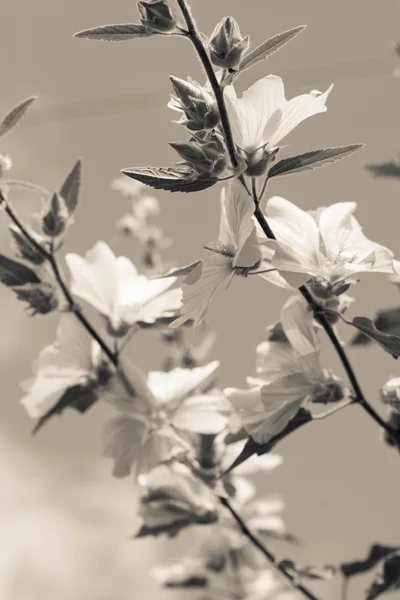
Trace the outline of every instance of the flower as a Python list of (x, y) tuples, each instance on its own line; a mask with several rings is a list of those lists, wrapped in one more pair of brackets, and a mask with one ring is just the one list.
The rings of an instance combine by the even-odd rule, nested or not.
[(319, 346), (313, 323), (313, 317), (305, 302), (300, 297), (292, 296), (281, 309), (281, 323), (289, 342), (265, 342), (257, 348), (258, 359), (257, 378), (249, 378), (249, 384), (255, 386), (247, 390), (228, 388), (224, 392), (236, 411), (242, 425), (257, 443), (265, 444), (281, 432), (296, 414), (303, 403), (307, 400), (322, 402), (337, 401), (343, 396), (341, 382), (329, 371), (322, 369), (319, 358)]
[(253, 202), (239, 182), (235, 179), (229, 182), (227, 188), (223, 188), (221, 195), (221, 217), (218, 241), (206, 246), (207, 252), (205, 258), (197, 263), (183, 282), (183, 292), (181, 312), (181, 317), (172, 323), (170, 327), (177, 327), (192, 318), (197, 326), (204, 317), (210, 302), (219, 287), (224, 283), (228, 286), (234, 275), (246, 276), (259, 267), (261, 257), (261, 253), (252, 216), (254, 209)]
[(286, 199), (274, 196), (267, 203), (266, 217), (270, 226), (276, 237), (277, 241), (262, 240), (265, 247), (265, 258), (270, 257), (271, 248), (275, 250), (270, 263), (278, 269), (281, 276), (291, 285), (297, 287), (309, 280), (311, 276), (318, 277), (332, 285), (342, 281), (345, 282), (359, 273), (365, 271), (393, 273), (393, 254), (387, 248), (369, 240), (363, 233), (360, 225), (353, 215), (357, 207), (356, 202), (343, 202), (319, 209), (313, 213), (302, 210)]
[(101, 353), (99, 345), (91, 339), (86, 330), (70, 312), (62, 315), (57, 332), (57, 341), (42, 350), (34, 366), (35, 379), (21, 383), (23, 388), (27, 393), (21, 401), (31, 418), (40, 418), (53, 408), (69, 388), (75, 386), (90, 386), (95, 384), (101, 364)]
[(106, 319), (111, 334), (117, 336), (126, 334), (130, 326), (136, 322), (152, 323), (159, 317), (177, 310), (180, 305), (180, 290), (172, 290), (163, 294), (176, 280), (176, 278), (150, 279), (143, 275), (139, 275), (136, 268), (128, 258), (122, 256), (116, 257), (108, 245), (103, 242), (99, 242), (87, 253), (85, 258), (75, 254), (67, 254), (66, 261), (71, 273), (71, 287), (72, 293), (87, 301), (99, 311)]
[[(222, 394), (205, 394), (204, 390), (210, 387), (215, 377), (215, 372), (219, 365), (217, 360), (206, 365), (192, 369), (177, 368), (167, 372), (150, 372), (139, 393), (130, 397), (125, 393), (110, 386), (108, 400), (121, 414), (110, 420), (105, 429), (106, 439), (105, 455), (115, 460), (113, 474), (117, 477), (123, 477), (129, 474), (134, 463), (138, 474), (147, 472), (161, 461), (170, 456), (176, 448), (185, 448), (185, 443), (175, 430), (203, 433), (220, 433), (227, 423), (227, 417), (222, 411), (226, 409)], [(137, 380), (137, 375), (133, 372), (133, 377)]]
[(270, 150), (274, 147), (299, 124), (309, 117), (327, 110), (325, 104), (333, 85), (332, 84), (324, 94), (314, 90), (308, 94), (302, 94), (288, 101), (285, 97), (283, 80), (278, 76), (270, 75), (259, 80), (254, 84), (243, 94), (242, 98), (238, 98), (233, 85), (226, 86), (224, 94), (233, 134), (234, 140), (238, 147), (248, 153), (253, 152), (261, 147)]
[(381, 389), (381, 398), (384, 403), (392, 408), (396, 412), (400, 414), (400, 377), (392, 377), (387, 381)]

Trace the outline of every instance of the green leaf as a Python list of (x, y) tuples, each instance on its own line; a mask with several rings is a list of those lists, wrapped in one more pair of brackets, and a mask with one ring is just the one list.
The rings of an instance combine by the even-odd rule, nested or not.
[(35, 433), (51, 418), (56, 414), (60, 414), (67, 408), (72, 408), (81, 413), (85, 412), (97, 401), (97, 396), (93, 390), (87, 387), (78, 385), (67, 389), (63, 395), (59, 400), (54, 407), (53, 407), (44, 415), (40, 418), (33, 429), (33, 433)]
[(19, 262), (0, 254), (0, 281), (10, 287), (23, 285), (29, 283), (39, 283), (40, 280), (34, 271), (25, 265)]
[(302, 25), (278, 34), (270, 38), (254, 49), (246, 54), (245, 55), (242, 60), (239, 67), (239, 71), (242, 71), (253, 66), (259, 62), (267, 58), (275, 52), (277, 51), (293, 39), (307, 27)]
[(396, 550), (390, 555), (385, 557), (382, 562), (373, 582), (368, 591), (366, 596), (366, 600), (374, 600), (384, 593), (390, 592), (397, 589), (400, 589), (400, 550)]
[(315, 169), (335, 162), (347, 156), (364, 147), (364, 144), (353, 144), (351, 145), (327, 148), (309, 152), (282, 160), (275, 164), (268, 172), (268, 178)]
[(340, 565), (340, 569), (344, 576), (349, 578), (369, 571), (375, 567), (383, 558), (398, 549), (396, 546), (389, 546), (378, 544), (373, 544), (370, 548), (367, 557), (364, 559), (343, 563)]
[(385, 333), (377, 329), (373, 321), (366, 317), (356, 317), (351, 321), (346, 321), (346, 323), (350, 324), (377, 343), (387, 352), (392, 355), (393, 358), (397, 359), (400, 355), (400, 337), (392, 334)]
[(175, 167), (143, 167), (122, 169), (122, 172), (129, 177), (156, 189), (161, 189), (173, 192), (186, 192), (186, 193), (204, 190), (212, 186), (217, 182), (217, 178), (212, 178), (200, 177), (198, 173), (190, 167), (186, 166), (177, 166)]
[[(395, 308), (384, 310), (379, 312), (374, 320), (375, 327), (382, 332), (388, 334), (400, 335), (400, 308)], [(351, 345), (366, 345), (372, 342), (372, 339), (363, 333), (359, 332), (352, 340)]]
[(142, 25), (135, 23), (129, 23), (127, 24), (114, 24), (106, 25), (84, 30), (74, 34), (74, 38), (90, 39), (94, 40), (112, 42), (127, 41), (139, 38), (149, 37), (153, 35), (157, 32), (151, 31)]
[(0, 124), (0, 137), (5, 135), (14, 128), (21, 119), (25, 114), (29, 107), (33, 102), (36, 98), (36, 96), (33, 96), (26, 99), (16, 106), (9, 112), (4, 116)]
[(81, 182), (81, 160), (78, 160), (73, 167), (71, 171), (66, 178), (60, 190), (60, 195), (65, 201), (69, 215), (73, 213), (77, 205), (78, 201), (79, 194)]

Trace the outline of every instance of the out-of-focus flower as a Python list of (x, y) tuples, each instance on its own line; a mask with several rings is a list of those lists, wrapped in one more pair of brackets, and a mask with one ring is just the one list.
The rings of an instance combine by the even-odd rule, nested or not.
[(208, 251), (204, 259), (200, 261), (183, 281), (183, 291), (181, 317), (172, 323), (171, 327), (177, 327), (192, 318), (196, 325), (203, 319), (212, 298), (219, 287), (225, 283), (227, 286), (235, 275), (246, 276), (257, 269), (261, 260), (261, 252), (252, 217), (254, 206), (252, 201), (237, 179), (230, 181), (227, 188), (223, 188), (221, 196), (221, 217), (218, 241), (205, 246)]
[(394, 377), (387, 381), (384, 385), (381, 390), (381, 398), (384, 403), (389, 406), (395, 411), (400, 414), (400, 377)]
[(144, 184), (136, 180), (134, 180), (125, 176), (121, 176), (116, 178), (111, 181), (111, 189), (120, 193), (124, 196), (130, 198), (139, 196), (145, 186)]
[(0, 178), (2, 178), (5, 174), (5, 173), (11, 169), (13, 165), (12, 161), (10, 157), (6, 155), (0, 155)]
[(72, 314), (68, 313), (62, 315), (57, 333), (57, 342), (43, 349), (40, 354), (34, 366), (35, 376), (33, 380), (24, 382), (22, 386), (27, 393), (21, 401), (31, 418), (39, 418), (48, 412), (58, 401), (67, 389), (73, 386), (95, 386), (98, 379), (101, 362), (101, 351), (97, 343), (93, 342), (85, 329)]
[(85, 258), (75, 254), (66, 254), (66, 261), (71, 272), (71, 287), (72, 293), (87, 301), (93, 306), (106, 318), (110, 333), (116, 336), (125, 335), (134, 322), (153, 322), (157, 317), (169, 312), (177, 310), (180, 304), (180, 294), (178, 290), (172, 290), (173, 293), (164, 293), (176, 280), (176, 278), (150, 279), (143, 275), (139, 275), (136, 268), (127, 257), (116, 257), (108, 245), (103, 242), (99, 242), (87, 253)]
[(271, 249), (275, 249), (271, 262), (278, 270), (281, 276), (291, 285), (297, 287), (303, 284), (313, 276), (327, 282), (331, 287), (336, 286), (338, 294), (347, 290), (345, 285), (341, 291), (338, 287), (339, 283), (345, 283), (359, 273), (368, 271), (375, 272), (393, 273), (393, 254), (387, 248), (369, 240), (363, 233), (360, 225), (353, 215), (358, 204), (351, 202), (336, 203), (326, 208), (321, 208), (312, 213), (302, 210), (286, 199), (279, 197), (272, 197), (267, 204), (266, 217), (278, 241), (263, 240), (268, 257)]
[(163, 533), (173, 536), (181, 529), (190, 525), (208, 524), (213, 523), (218, 519), (218, 506), (216, 498), (208, 487), (199, 479), (194, 476), (188, 467), (176, 461), (171, 461), (170, 463), (157, 466), (147, 474), (139, 477), (138, 484), (144, 488), (140, 501), (139, 513), (145, 523), (137, 536), (141, 537), (147, 535), (156, 535)]
[(133, 464), (137, 463), (137, 473), (146, 473), (161, 461), (169, 457), (175, 448), (185, 448), (185, 444), (176, 431), (184, 431), (200, 433), (218, 433), (226, 426), (228, 418), (224, 398), (221, 394), (205, 393), (215, 379), (215, 372), (219, 365), (217, 360), (206, 365), (192, 369), (184, 369), (178, 368), (168, 372), (150, 372), (147, 379), (146, 390), (140, 399), (136, 396), (130, 397), (109, 387), (110, 394), (108, 401), (122, 413), (106, 425), (106, 447), (105, 454), (113, 459), (115, 464), (113, 474), (118, 477), (123, 477), (129, 474)]
[(291, 297), (281, 310), (281, 324), (289, 342), (264, 342), (258, 349), (257, 379), (250, 379), (249, 383), (256, 386), (248, 390), (241, 390), (229, 388), (224, 391), (239, 416), (242, 425), (257, 443), (264, 444), (281, 432), (306, 400), (325, 403), (340, 400), (343, 396), (343, 388), (341, 382), (329, 371), (322, 369), (319, 358), (319, 346), (313, 323), (313, 316), (304, 301), (298, 297)]
[(254, 84), (243, 94), (242, 98), (238, 98), (232, 84), (225, 87), (224, 94), (235, 143), (244, 152), (249, 165), (255, 166), (295, 128), (303, 121), (309, 117), (326, 111), (326, 100), (333, 86), (331, 85), (326, 92), (322, 93), (317, 91), (300, 95), (288, 101), (285, 97), (283, 80), (278, 76), (270, 75), (259, 80)]

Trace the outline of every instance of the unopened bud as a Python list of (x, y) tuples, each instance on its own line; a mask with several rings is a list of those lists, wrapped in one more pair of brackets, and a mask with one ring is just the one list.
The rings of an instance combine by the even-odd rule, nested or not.
[(249, 47), (249, 37), (242, 37), (238, 23), (233, 17), (224, 17), (216, 27), (209, 40), (210, 57), (214, 65), (226, 69), (236, 70), (239, 66), (243, 56)]
[(246, 172), (244, 173), (250, 177), (260, 177), (266, 174), (268, 168), (271, 162), (273, 162), (280, 148), (276, 148), (273, 150), (266, 150), (264, 146), (263, 146), (251, 152), (241, 151), (241, 156), (245, 161), (247, 165)]
[(153, 31), (164, 33), (172, 30), (176, 27), (176, 22), (173, 16), (167, 1), (165, 0), (151, 0), (147, 1), (139, 1), (137, 6), (141, 17), (141, 22), (143, 26)]
[(213, 97), (208, 91), (193, 80), (185, 81), (181, 79), (171, 76), (170, 79), (174, 89), (176, 96), (172, 96), (171, 100), (168, 105), (172, 109), (183, 113), (182, 119), (178, 123), (185, 125), (187, 128), (193, 131), (212, 130), (217, 126), (220, 120), (219, 112), (215, 101)]
[(59, 302), (58, 295), (55, 287), (51, 284), (47, 282), (40, 282), (38, 283), (29, 283), (19, 286), (14, 286), (13, 289), (16, 292), (18, 299), (28, 303), (32, 317), (36, 314), (47, 314), (57, 309)]
[[(46, 261), (45, 250), (41, 252), (36, 246), (29, 241), (18, 227), (14, 225), (10, 225), (9, 228), (13, 238), (16, 254), (21, 258), (37, 266), (42, 264)], [(32, 231), (29, 231), (30, 236), (41, 246), (44, 240), (41, 236), (40, 236)]]
[(200, 174), (212, 177), (217, 177), (225, 170), (227, 163), (225, 148), (218, 136), (213, 136), (206, 140), (202, 140), (199, 138), (192, 137), (191, 141), (184, 143), (172, 143), (170, 144), (184, 160), (188, 164)]
[(64, 199), (56, 192), (55, 192), (52, 197), (44, 215), (42, 219), (42, 229), (44, 234), (50, 237), (56, 237), (62, 234), (65, 230), (68, 224), (69, 218), (68, 210)]

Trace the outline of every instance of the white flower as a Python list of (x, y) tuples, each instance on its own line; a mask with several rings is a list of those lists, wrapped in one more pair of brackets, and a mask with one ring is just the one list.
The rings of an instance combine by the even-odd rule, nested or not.
[(285, 97), (283, 81), (279, 76), (270, 75), (259, 80), (244, 93), (242, 98), (238, 98), (232, 84), (225, 87), (225, 99), (232, 129), (234, 141), (240, 148), (250, 153), (261, 147), (268, 149), (273, 148), (301, 122), (311, 116), (326, 111), (325, 103), (333, 86), (332, 84), (324, 94), (313, 90), (310, 94), (302, 94), (288, 101)]
[(160, 316), (165, 316), (166, 312), (176, 311), (180, 305), (180, 290), (173, 290), (163, 294), (176, 280), (176, 278), (150, 279), (143, 275), (139, 275), (136, 268), (128, 258), (122, 256), (116, 257), (108, 245), (103, 242), (99, 242), (87, 253), (85, 258), (75, 254), (67, 254), (66, 261), (71, 272), (71, 287), (72, 293), (87, 301), (106, 317), (111, 332), (115, 335), (120, 335), (126, 333), (128, 328), (135, 322), (143, 321), (151, 323)]
[[(129, 474), (133, 464), (137, 463), (136, 469), (138, 473), (147, 472), (161, 461), (169, 456), (174, 449), (184, 447), (184, 441), (176, 434), (175, 429), (200, 433), (220, 433), (227, 423), (226, 408), (222, 394), (204, 392), (213, 382), (219, 362), (214, 361), (206, 365), (192, 369), (177, 368), (167, 372), (150, 372), (138, 396), (130, 397), (111, 389), (108, 399), (114, 407), (120, 411), (121, 415), (113, 419), (106, 425), (106, 447), (105, 454), (113, 459), (115, 463), (113, 474), (118, 477), (123, 477)], [(137, 375), (133, 373), (132, 378), (137, 381)], [(129, 373), (129, 367), (123, 371)]]
[(177, 327), (192, 318), (197, 326), (203, 318), (211, 300), (215, 293), (222, 284), (229, 284), (234, 275), (246, 276), (260, 265), (261, 253), (252, 216), (254, 211), (254, 203), (238, 180), (234, 179), (229, 182), (227, 188), (223, 188), (221, 195), (221, 216), (218, 240), (206, 247), (208, 251), (204, 259), (197, 264), (183, 282), (183, 291), (181, 317), (172, 323), (171, 327)]
[(119, 177), (112, 180), (110, 186), (112, 190), (116, 191), (129, 198), (135, 197), (139, 196), (142, 192), (145, 185), (138, 181), (129, 178), (124, 175)]
[(280, 433), (297, 413), (301, 405), (308, 399), (328, 400), (328, 396), (335, 393), (339, 394), (341, 388), (339, 382), (327, 371), (322, 369), (319, 358), (319, 346), (313, 323), (313, 315), (303, 300), (298, 296), (289, 298), (281, 312), (281, 324), (289, 342), (265, 342), (258, 349), (258, 354), (262, 356), (257, 369), (257, 378), (250, 379), (249, 383), (257, 386), (247, 390), (229, 388), (223, 391), (234, 407), (244, 427), (257, 443), (264, 444)]
[(56, 405), (68, 388), (78, 385), (84, 386), (96, 380), (96, 371), (101, 361), (101, 351), (97, 343), (93, 341), (81, 323), (70, 313), (62, 314), (57, 333), (57, 342), (43, 349), (40, 354), (34, 366), (35, 378), (22, 384), (27, 394), (21, 401), (31, 418), (40, 418)]
[(393, 254), (387, 248), (369, 240), (363, 233), (361, 227), (353, 215), (357, 206), (356, 202), (343, 202), (334, 204), (326, 208), (321, 208), (313, 213), (304, 211), (286, 199), (276, 196), (268, 200), (266, 214), (267, 220), (278, 241), (263, 240), (267, 254), (270, 258), (271, 248), (275, 250), (271, 260), (273, 266), (277, 268), (281, 276), (291, 285), (297, 287), (303, 284), (312, 276), (320, 277), (332, 284), (350, 278), (363, 271), (393, 273)]

